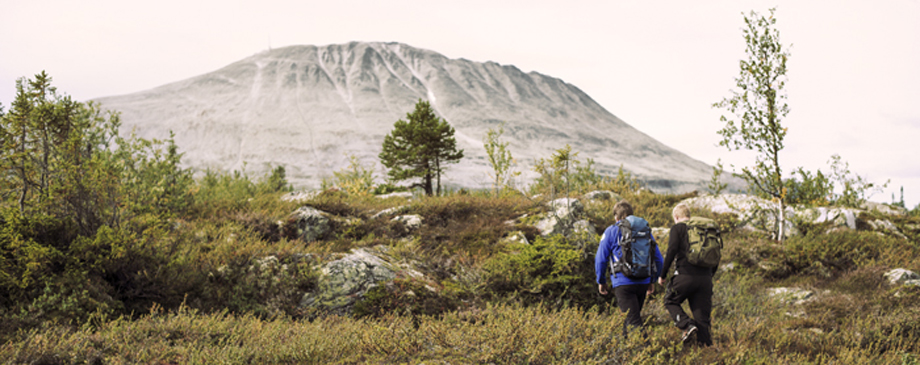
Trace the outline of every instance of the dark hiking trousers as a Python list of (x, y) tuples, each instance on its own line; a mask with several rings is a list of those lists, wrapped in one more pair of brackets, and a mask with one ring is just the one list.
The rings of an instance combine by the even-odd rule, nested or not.
[[(696, 339), (699, 344), (706, 346), (712, 345), (711, 330), (711, 318), (713, 289), (712, 276), (708, 275), (684, 275), (678, 274), (671, 279), (664, 300), (664, 304), (676, 326), (682, 330), (688, 329), (691, 324), (697, 327)], [(680, 305), (686, 299), (694, 317), (689, 317)]]
[(646, 296), (649, 284), (638, 284), (636, 285), (624, 285), (618, 286), (613, 289), (616, 299), (616, 303), (620, 310), (626, 314), (626, 319), (623, 328), (623, 336), (627, 336), (630, 331), (635, 330), (641, 331), (643, 323), (640, 315)]

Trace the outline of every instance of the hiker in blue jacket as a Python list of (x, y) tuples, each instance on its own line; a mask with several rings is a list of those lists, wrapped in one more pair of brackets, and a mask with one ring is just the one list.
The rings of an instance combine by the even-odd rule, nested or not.
[[(621, 311), (626, 313), (626, 319), (623, 329), (624, 337), (631, 330), (637, 329), (641, 331), (643, 323), (640, 315), (646, 296), (654, 292), (654, 284), (660, 276), (660, 271), (663, 265), (663, 258), (656, 244), (651, 244), (650, 255), (654, 263), (647, 278), (632, 278), (622, 273), (608, 273), (608, 265), (611, 260), (623, 260), (623, 250), (620, 245), (623, 229), (620, 227), (624, 220), (631, 223), (634, 232), (643, 227), (648, 227), (647, 220), (633, 216), (633, 208), (629, 202), (622, 200), (614, 205), (614, 216), (617, 222), (606, 229), (600, 241), (595, 261), (596, 281), (600, 294), (607, 295), (606, 282), (609, 274), (617, 305)], [(651, 241), (655, 242), (654, 238), (648, 233)]]

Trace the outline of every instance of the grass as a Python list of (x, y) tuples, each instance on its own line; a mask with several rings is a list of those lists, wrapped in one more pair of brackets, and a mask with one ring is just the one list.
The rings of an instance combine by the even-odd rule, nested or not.
[(388, 314), (378, 318), (361, 319), (333, 316), (312, 321), (283, 318), (268, 320), (250, 315), (234, 315), (224, 312), (205, 314), (186, 308), (168, 312), (156, 309), (137, 319), (120, 318), (109, 320), (98, 318), (79, 328), (54, 325), (24, 333), (0, 348), (0, 355), (11, 364), (30, 363), (63, 364), (97, 363), (112, 364), (248, 363), (271, 364), (364, 364), (421, 363), (569, 364), (712, 363), (735, 364), (824, 364), (833, 362), (851, 364), (916, 363), (920, 342), (920, 322), (916, 305), (896, 305), (894, 310), (838, 318), (823, 305), (808, 308), (808, 317), (788, 315), (788, 306), (757, 294), (762, 281), (741, 275), (723, 275), (717, 282), (714, 329), (715, 346), (708, 348), (681, 345), (678, 340), (680, 333), (667, 322), (658, 298), (647, 304), (648, 342), (637, 336), (626, 338), (619, 337), (623, 316), (617, 312), (573, 309), (549, 310), (541, 306), (489, 305), (482, 309), (452, 312), (437, 316), (408, 316)]

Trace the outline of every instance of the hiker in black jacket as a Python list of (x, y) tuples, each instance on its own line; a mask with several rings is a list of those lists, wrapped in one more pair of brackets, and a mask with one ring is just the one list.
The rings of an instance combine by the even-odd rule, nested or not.
[[(671, 211), (676, 225), (671, 227), (669, 235), (669, 243), (664, 262), (662, 274), (658, 281), (660, 285), (665, 285), (665, 278), (670, 270), (672, 262), (676, 261), (674, 274), (667, 286), (664, 304), (676, 326), (684, 331), (681, 341), (686, 342), (695, 336), (698, 344), (705, 346), (712, 346), (711, 327), (711, 320), (713, 285), (713, 276), (717, 269), (697, 266), (688, 262), (687, 257), (689, 242), (688, 227), (686, 223), (690, 218), (689, 208), (684, 204), (679, 204)], [(688, 301), (693, 317), (688, 316), (680, 305), (684, 300)]]

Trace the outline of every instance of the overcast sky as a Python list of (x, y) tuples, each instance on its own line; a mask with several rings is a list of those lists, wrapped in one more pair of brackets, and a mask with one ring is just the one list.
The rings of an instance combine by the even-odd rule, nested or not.
[(878, 184), (891, 179), (887, 191), (873, 195), (871, 200), (889, 202), (902, 185), (909, 209), (920, 201), (920, 0), (844, 1), (577, 1), (485, 1), (473, 0), (451, 1), (223, 1), (165, 0), (145, 2), (114, 0), (48, 1), (39, 0), (0, 0), (0, 102), (8, 111), (17, 78), (47, 70), (59, 90), (79, 100), (137, 92), (206, 73), (272, 47), (337, 44), (353, 41), (396, 41), (442, 53), (447, 57), (496, 62), (555, 77), (577, 86), (622, 120), (668, 145), (711, 165), (721, 159), (728, 169), (752, 164), (754, 155), (718, 147), (721, 111), (710, 106), (730, 94), (744, 51), (742, 12), (754, 10), (764, 15), (774, 6), (782, 44), (791, 45), (787, 89), (790, 113), (783, 122), (789, 130), (780, 163), (788, 172), (797, 167), (828, 172), (830, 156), (839, 154), (852, 171)]

